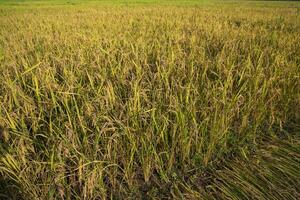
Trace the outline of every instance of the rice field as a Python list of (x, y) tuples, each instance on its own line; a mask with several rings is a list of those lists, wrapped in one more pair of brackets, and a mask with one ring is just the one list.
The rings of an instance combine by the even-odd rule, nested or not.
[(300, 2), (200, 1), (193, 0), (163, 1), (146, 0), (138, 1), (92, 1), (68, 0), (39, 1), (1, 0), (0, 5), (0, 199), (32, 200), (75, 199), (256, 199), (280, 200), (300, 198)]

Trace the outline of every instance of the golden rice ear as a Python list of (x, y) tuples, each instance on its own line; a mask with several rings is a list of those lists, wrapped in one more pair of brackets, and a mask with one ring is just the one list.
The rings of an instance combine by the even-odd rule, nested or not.
[(9, 138), (9, 130), (8, 129), (1, 126), (0, 127), (0, 140), (2, 140), (4, 142), (8, 142)]

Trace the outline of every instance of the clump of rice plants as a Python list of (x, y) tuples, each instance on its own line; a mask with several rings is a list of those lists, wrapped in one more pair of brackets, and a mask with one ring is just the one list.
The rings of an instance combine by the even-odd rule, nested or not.
[(300, 100), (300, 3), (264, 3), (267, 5), (222, 3), (200, 5), (188, 4), (135, 4), (131, 6), (120, 4), (83, 3), (76, 0), (76, 4), (24, 4), (0, 5), (0, 199), (249, 199), (297, 199), (300, 194), (300, 154), (299, 150)]

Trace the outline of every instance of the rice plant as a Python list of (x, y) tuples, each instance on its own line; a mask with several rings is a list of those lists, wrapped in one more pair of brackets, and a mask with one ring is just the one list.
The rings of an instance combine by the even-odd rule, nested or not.
[(116, 2), (51, 1), (43, 2), (38, 1), (0, 2), (0, 199), (231, 199), (298, 199), (300, 195), (300, 139), (300, 3), (282, 3), (166, 1)]

